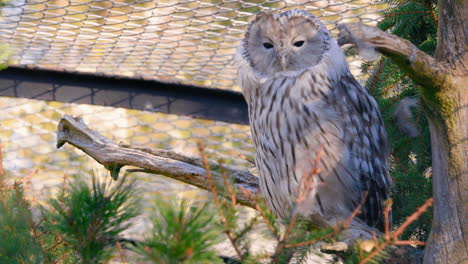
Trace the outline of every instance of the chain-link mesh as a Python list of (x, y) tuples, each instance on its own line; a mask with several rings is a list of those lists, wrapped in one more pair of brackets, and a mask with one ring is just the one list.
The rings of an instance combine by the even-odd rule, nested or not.
[(99, 74), (124, 76), (186, 83), (225, 89), (237, 89), (234, 83), (235, 69), (232, 64), (232, 56), (250, 21), (257, 12), (269, 10), (283, 11), (294, 7), (306, 10), (318, 17), (332, 32), (336, 33), (336, 23), (352, 22), (375, 23), (379, 18), (379, 11), (385, 8), (385, 4), (376, 0), (190, 0), (67, 0), (10, 0), (3, 9), (3, 17), (0, 23), (0, 41), (8, 44), (14, 55), (11, 59), (12, 64), (25, 65), (60, 70), (90, 72)]

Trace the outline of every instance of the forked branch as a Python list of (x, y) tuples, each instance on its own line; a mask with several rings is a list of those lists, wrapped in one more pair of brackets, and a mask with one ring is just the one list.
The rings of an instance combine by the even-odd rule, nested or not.
[[(211, 186), (207, 178), (206, 171), (201, 160), (181, 154), (172, 151), (124, 144), (118, 144), (88, 127), (81, 118), (75, 118), (66, 114), (59, 122), (57, 136), (57, 147), (59, 148), (66, 143), (68, 143), (83, 151), (98, 162), (108, 169), (115, 180), (119, 176), (120, 170), (123, 166), (133, 166), (139, 168), (139, 171), (163, 175), (195, 186), (205, 190), (211, 190)], [(234, 184), (237, 188), (241, 187), (250, 191), (255, 197), (258, 191), (258, 178), (248, 172), (235, 170), (226, 168), (225, 172), (228, 177), (234, 179)], [(242, 192), (236, 193), (236, 200), (239, 204), (255, 208), (254, 201), (245, 196)], [(212, 169), (213, 179), (220, 186), (224, 185), (224, 179), (220, 172)], [(229, 199), (232, 194), (225, 190), (220, 190), (219, 194)]]
[(357, 23), (346, 23), (338, 25), (340, 32), (338, 41), (340, 45), (349, 44), (355, 45), (359, 50), (369, 52), (377, 51), (390, 59), (395, 63), (418, 84), (422, 86), (422, 89), (434, 89), (438, 90), (452, 82), (450, 76), (443, 66), (431, 56), (420, 50), (409, 41), (388, 33), (384, 32), (378, 28)]

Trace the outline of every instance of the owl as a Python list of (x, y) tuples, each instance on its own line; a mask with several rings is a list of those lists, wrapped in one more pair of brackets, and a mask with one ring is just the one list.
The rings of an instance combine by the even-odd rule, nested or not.
[[(235, 59), (238, 69), (238, 82), (248, 105), (251, 130), (255, 148), (255, 160), (259, 175), (261, 192), (268, 206), (275, 214), (284, 219), (289, 217), (293, 207), (303, 217), (330, 224), (339, 223), (348, 218), (368, 192), (358, 220), (382, 230), (384, 226), (382, 212), (392, 184), (387, 168), (388, 147), (384, 125), (376, 101), (352, 76), (346, 63), (344, 54), (325, 26), (311, 14), (300, 10), (291, 10), (280, 14), (261, 13), (252, 21), (239, 48)], [(322, 171), (313, 177), (313, 188), (302, 204), (294, 205), (301, 177), (310, 172), (319, 151), (321, 155), (318, 166)]]

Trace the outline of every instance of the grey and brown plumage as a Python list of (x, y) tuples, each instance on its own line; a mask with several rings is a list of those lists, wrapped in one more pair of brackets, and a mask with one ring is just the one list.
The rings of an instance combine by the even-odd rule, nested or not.
[(261, 13), (252, 21), (236, 56), (238, 67), (238, 80), (248, 105), (251, 130), (256, 150), (255, 159), (259, 174), (261, 191), (268, 205), (279, 217), (286, 218), (290, 214), (300, 178), (311, 170), (318, 150), (324, 150), (319, 166), (323, 170), (314, 179), (314, 188), (307, 199), (298, 209), (301, 215), (333, 223), (345, 220), (359, 204), (365, 191), (369, 192), (360, 217), (369, 225), (383, 229), (383, 201), (387, 199), (391, 183), (387, 170), (388, 147), (384, 125), (376, 102), (350, 73), (343, 52), (322, 23), (305, 11), (292, 10), (279, 14)]

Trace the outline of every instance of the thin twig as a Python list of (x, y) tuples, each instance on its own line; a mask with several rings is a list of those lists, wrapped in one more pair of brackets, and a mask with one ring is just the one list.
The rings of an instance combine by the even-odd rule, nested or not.
[(23, 184), (24, 185), (28, 184), (28, 181), (29, 183), (32, 177), (32, 176), (36, 175), (39, 171), (38, 169), (37, 169), (35, 170), (30, 173), (25, 177), (24, 177), (18, 181), (19, 184)]
[(236, 206), (236, 199), (235, 194), (231, 185), (228, 179), (225, 171), (224, 164), (222, 159), (220, 159), (219, 162), (221, 169), (221, 173), (223, 177), (224, 183), (231, 198), (231, 202), (234, 209)]
[(340, 223), (333, 227), (333, 232), (315, 239), (307, 241), (285, 245), (286, 248), (292, 248), (301, 247), (313, 244), (323, 240), (326, 239), (330, 238), (334, 236), (340, 232), (348, 228), (356, 216), (361, 213), (361, 208), (365, 201), (367, 197), (367, 192), (365, 192), (361, 201), (361, 202), (354, 210), (348, 218), (348, 219), (342, 222), (340, 226)]
[(262, 209), (259, 205), (259, 203), (256, 203), (255, 208), (260, 214), (262, 218), (267, 225), (267, 226), (272, 234), (273, 234), (278, 241), (280, 239), (280, 237), (277, 231), (273, 225), (270, 222), (266, 216), (266, 215)]
[(232, 245), (236, 252), (238, 256), (241, 261), (243, 260), (243, 257), (241, 252), (236, 243), (236, 238), (235, 240), (234, 236), (230, 230), (225, 231), (225, 232)]
[[(199, 151), (202, 158), (202, 162), (207, 174), (208, 182), (210, 183), (211, 191), (213, 195), (215, 203), (220, 215), (221, 219), (221, 221), (226, 228), (227, 226), (227, 221), (219, 199), (218, 194), (211, 171), (204, 149), (204, 146), (200, 143), (199, 142), (198, 147)], [(238, 247), (235, 242), (234, 236), (230, 230), (225, 230), (225, 233), (229, 239), (238, 256), (241, 260), (243, 259), (243, 255)]]
[(432, 19), (433, 19), (433, 21), (437, 26), (438, 20), (435, 15), (433, 11), (433, 10), (432, 6), (428, 3), (423, 2), (414, 0), (409, 0), (411, 1), (415, 3), (416, 3), (426, 6), (428, 9)]
[(395, 162), (400, 168), (404, 174), (407, 174), (408, 173), (408, 169), (406, 168), (398, 157), (395, 153), (395, 152), (392, 151), (390, 155), (391, 155), (391, 156), (395, 161)]
[(384, 17), (389, 17), (396, 16), (404, 14), (419, 13), (430, 13), (430, 11), (404, 11), (400, 12), (384, 15)]
[[(241, 186), (238, 187), (239, 189), (246, 198), (252, 201), (255, 201), (255, 200), (251, 191)], [(256, 208), (256, 204), (258, 203), (255, 202), (255, 206), (252, 208)]]
[(383, 64), (384, 60), (382, 59), (381, 58), (378, 64), (377, 68), (373, 75), (374, 77), (373, 82), (372, 80), (372, 85), (369, 89), (369, 93), (373, 95), (374, 95), (374, 91), (376, 87), (378, 82), (380, 81), (381, 75), (383, 71)]
[(300, 205), (305, 201), (309, 194), (311, 190), (315, 187), (314, 184), (315, 176), (321, 172), (321, 168), (318, 168), (321, 158), (323, 154), (323, 147), (321, 147), (316, 156), (312, 167), (309, 172), (304, 174), (299, 181), (297, 190), (297, 194), (294, 208), (292, 212), (292, 217), (282, 238), (280, 240), (278, 234), (277, 236), (275, 229), (264, 215), (257, 205), (257, 210), (259, 210), (262, 216), (266, 221), (270, 229), (279, 241), (275, 253), (274, 262), (278, 260), (280, 254), (284, 248), (288, 248), (287, 246), (287, 242), (297, 222), (299, 216), (298, 207)]
[(204, 146), (202, 144), (198, 144), (198, 148), (201, 156), (203, 165), (206, 171), (208, 182), (210, 183), (211, 191), (213, 195), (215, 203), (216, 206), (220, 214), (222, 222), (224, 223), (226, 221), (221, 205), (213, 178), (209, 164), (204, 150)]
[(239, 158), (240, 157), (245, 160), (254, 165), (255, 165), (255, 161), (254, 161), (251, 159), (247, 157), (242, 154), (239, 154)]
[(124, 264), (126, 264), (127, 263), (122, 247), (120, 242), (116, 242), (116, 245), (118, 249), (120, 257), (123, 263)]
[(66, 252), (68, 253), (65, 253), (59, 258), (52, 263), (55, 264), (56, 264), (63, 260), (64, 258), (70, 254), (70, 252)]
[(25, 177), (18, 181), (19, 184), (23, 184), (24, 188), (23, 187), (24, 193), (29, 193), (28, 197), (30, 198), (24, 198), (26, 199), (31, 203), (33, 203), (36, 199), (36, 197), (30, 193), (31, 191), (31, 178), (39, 172), (38, 168), (30, 173)]
[(314, 163), (309, 173), (302, 176), (299, 182), (296, 200), (296, 205), (302, 204), (305, 200), (314, 186), (313, 185), (314, 180), (314, 176), (319, 175), (317, 174), (321, 173), (321, 168), (318, 168), (321, 158), (323, 154), (323, 147), (320, 147), (320, 149), (317, 153)]
[(58, 238), (59, 240), (54, 244), (45, 250), (47, 251), (45, 252), (49, 252), (49, 251), (54, 249), (59, 245), (64, 242), (62, 238), (63, 237), (58, 236)]
[(348, 219), (343, 222), (342, 225), (343, 228), (346, 229), (349, 227), (356, 216), (361, 213), (361, 209), (367, 199), (368, 193), (369, 192), (365, 191), (362, 196), (360, 204), (356, 207)]
[(405, 240), (398, 240), (400, 241), (395, 241), (394, 244), (397, 245), (406, 245), (415, 246), (413, 245), (425, 246), (426, 244), (426, 242), (421, 241)]
[(241, 232), (236, 235), (234, 239), (236, 241), (240, 238), (244, 236), (247, 232), (251, 230), (253, 227), (258, 221), (258, 217), (255, 217), (250, 221), (248, 225), (244, 226), (244, 227)]
[(298, 213), (294, 213), (292, 218), (284, 235), (282, 240), (285, 242), (286, 241), (287, 241), (297, 221), (298, 215), (299, 215)]
[[(429, 198), (423, 205), (416, 210), (413, 214), (408, 217), (405, 221), (396, 231), (392, 232), (389, 235), (385, 234), (385, 241), (378, 245), (376, 249), (364, 259), (359, 264), (365, 264), (369, 262), (373, 258), (379, 254), (383, 249), (389, 245), (425, 245), (425, 242), (417, 241), (402, 241), (398, 240), (399, 236), (403, 233), (410, 224), (418, 219), (420, 215), (426, 211), (433, 203), (433, 198)], [(389, 221), (386, 217), (384, 221)]]
[(322, 151), (320, 150), (317, 155), (312, 168), (309, 174), (304, 174), (301, 178), (298, 185), (298, 195), (297, 195), (295, 208), (294, 208), (291, 220), (289, 224), (281, 242), (284, 242), (284, 246), (290, 235), (291, 234), (294, 226), (295, 226), (298, 216), (297, 206), (303, 203), (310, 192), (313, 188), (314, 176), (318, 174), (321, 170), (318, 166), (322, 155)]
[(376, 249), (363, 260), (358, 264), (364, 264), (368, 263), (371, 259), (378, 255), (383, 249), (389, 245), (390, 245), (390, 241), (388, 240), (387, 240), (382, 243), (377, 245)]
[(335, 228), (333, 232), (315, 239), (302, 242), (294, 243), (285, 245), (285, 248), (294, 248), (301, 247), (317, 243), (318, 242), (332, 237), (336, 235), (340, 230), (339, 230)]
[(392, 238), (393, 238), (397, 239), (405, 230), (410, 224), (418, 219), (420, 215), (426, 211), (433, 203), (433, 198), (429, 198), (425, 203), (414, 212), (411, 216), (407, 217), (404, 223), (400, 225), (398, 229), (393, 232), (392, 233)]
[[(396, 102), (400, 99), (398, 98), (394, 97), (396, 98), (392, 98), (390, 102), (380, 110), (382, 111), (380, 112), (385, 113), (393, 104), (398, 103)], [(397, 85), (395, 84), (391, 85), (393, 86)], [(383, 94), (382, 92), (381, 94)]]
[(323, 147), (321, 147), (317, 153), (312, 167), (310, 171), (302, 176), (299, 182), (297, 191), (297, 195), (294, 207), (292, 212), (292, 216), (287, 228), (283, 237), (279, 242), (276, 249), (274, 261), (277, 261), (282, 250), (286, 247), (288, 239), (292, 232), (296, 224), (297, 220), (299, 216), (298, 208), (306, 199), (309, 195), (311, 191), (315, 186), (314, 184), (315, 180), (315, 176), (319, 174), (322, 170), (318, 166), (321, 160), (323, 153)]
[(388, 239), (390, 238), (390, 220), (389, 215), (392, 208), (393, 202), (393, 200), (389, 199), (386, 203), (385, 208), (383, 212), (384, 216), (384, 226), (385, 238)]

